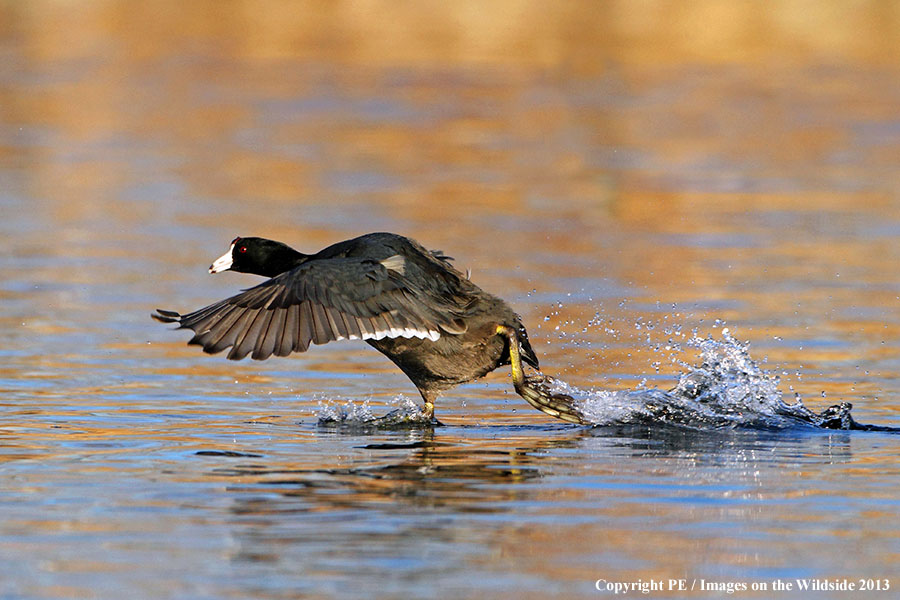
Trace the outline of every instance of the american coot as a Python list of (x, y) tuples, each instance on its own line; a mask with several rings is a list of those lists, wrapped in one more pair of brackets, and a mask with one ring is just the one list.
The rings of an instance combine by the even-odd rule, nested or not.
[(185, 315), (161, 309), (151, 316), (162, 322), (173, 322), (196, 332), (189, 344), (201, 345), (206, 353), (218, 353), (230, 347), (227, 357), (238, 361), (248, 355), (258, 360), (306, 351), (311, 343), (320, 344), (343, 339), (362, 339), (392, 360), (415, 384), (424, 400), (426, 417), (433, 419), (435, 398), (441, 391), (481, 377), (500, 366), (511, 363), (515, 389), (536, 408), (564, 420), (581, 423), (581, 416), (564, 401), (555, 400), (540, 385), (541, 377), (525, 378), (522, 361), (537, 369), (539, 364), (520, 319), (504, 301), (482, 290), (451, 265), (451, 258), (428, 250), (409, 238), (389, 233), (372, 233), (327, 247), (314, 255), (305, 255), (280, 242), (254, 237), (236, 237), (228, 252), (211, 264), (210, 274), (228, 270), (261, 275), (270, 279), (241, 293)]

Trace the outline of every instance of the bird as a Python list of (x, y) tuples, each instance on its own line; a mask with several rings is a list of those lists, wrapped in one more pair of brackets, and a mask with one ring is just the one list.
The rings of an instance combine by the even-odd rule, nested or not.
[(283, 243), (259, 237), (235, 237), (228, 251), (209, 266), (210, 274), (231, 271), (259, 275), (269, 279), (228, 298), (186, 314), (158, 308), (152, 318), (195, 332), (188, 344), (201, 346), (204, 352), (214, 354), (228, 350), (227, 359), (239, 360), (249, 356), (255, 360), (307, 351), (310, 346), (341, 340), (361, 339), (389, 358), (415, 385), (424, 402), (423, 418), (434, 423), (435, 400), (441, 392), (477, 379), (503, 365), (510, 365), (516, 391), (536, 408), (561, 419), (577, 422), (550, 399), (527, 386), (523, 363), (539, 371), (539, 362), (520, 318), (506, 302), (480, 288), (451, 264), (453, 259), (438, 251), (430, 251), (417, 242), (399, 234), (378, 232), (335, 243), (314, 254), (304, 254)]

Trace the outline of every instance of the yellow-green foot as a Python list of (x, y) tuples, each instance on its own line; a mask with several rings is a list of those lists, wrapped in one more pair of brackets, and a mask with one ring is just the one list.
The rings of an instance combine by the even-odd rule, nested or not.
[(510, 361), (514, 386), (517, 393), (535, 408), (544, 413), (567, 422), (578, 424), (589, 424), (581, 411), (576, 405), (573, 398), (564, 394), (555, 394), (550, 392), (547, 383), (548, 379), (542, 375), (525, 376), (520, 354), (518, 337), (514, 328), (499, 324), (496, 329), (497, 334), (508, 337)]

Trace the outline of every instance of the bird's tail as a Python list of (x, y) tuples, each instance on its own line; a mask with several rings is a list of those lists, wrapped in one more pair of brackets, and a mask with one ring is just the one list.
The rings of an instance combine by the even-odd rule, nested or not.
[(156, 320), (165, 323), (180, 323), (182, 316), (181, 314), (175, 311), (171, 311), (162, 309), (157, 309), (156, 312), (151, 314), (151, 317)]

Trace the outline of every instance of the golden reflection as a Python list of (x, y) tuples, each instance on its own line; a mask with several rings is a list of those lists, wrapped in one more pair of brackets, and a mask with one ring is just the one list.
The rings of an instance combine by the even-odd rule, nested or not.
[[(896, 39), (899, 17), (888, 2), (864, 4), (781, 2), (762, 9), (752, 0), (724, 3), (708, 0), (686, 4), (661, 1), (569, 2), (548, 7), (545, 2), (510, 0), (487, 3), (430, 1), (399, 5), (388, 1), (283, 3), (272, 0), (229, 2), (163, 2), (91, 3), (77, 7), (56, 1), (3, 4), (5, 31), (27, 34), (32, 57), (43, 60), (96, 55), (99, 51), (117, 49), (97, 33), (114, 34), (112, 39), (138, 61), (162, 52), (173, 54), (193, 45), (212, 45), (218, 53), (259, 61), (314, 58), (326, 55), (347, 63), (426, 66), (437, 63), (527, 65), (531, 68), (567, 67), (594, 73), (603, 66), (602, 58), (614, 54), (632, 62), (663, 64), (702, 60), (746, 63), (771, 58), (776, 49), (790, 48), (793, 60), (835, 59), (878, 62), (890, 60), (882, 51), (884, 43)], [(585, 53), (586, 42), (604, 44)]]
[[(489, 535), (497, 553), (488, 564), (501, 570), (510, 562), (556, 582), (589, 578), (583, 558), (594, 556), (599, 548), (615, 548), (615, 553), (649, 566), (659, 564), (688, 571), (711, 549), (692, 544), (690, 532), (649, 530), (636, 537), (631, 526), (621, 525), (640, 518), (647, 506), (636, 490), (618, 484), (633, 475), (626, 456), (657, 456), (659, 467), (641, 465), (675, 494), (687, 493), (666, 477), (690, 478), (694, 485), (709, 485), (712, 496), (731, 493), (717, 487), (717, 473), (701, 474), (703, 463), (710, 460), (733, 465), (742, 472), (740, 490), (747, 500), (778, 500), (791, 496), (766, 490), (759, 480), (759, 459), (739, 445), (733, 447), (728, 435), (690, 436), (641, 428), (623, 428), (614, 443), (596, 431), (574, 428), (567, 432), (485, 439), (447, 435), (440, 431), (416, 432), (410, 441), (365, 444), (361, 448), (373, 454), (367, 465), (311, 468), (262, 457), (236, 465), (214, 467), (208, 476), (228, 482), (234, 525), (242, 549), (234, 558), (247, 561), (271, 553), (271, 543), (301, 544), (304, 536), (281, 530), (278, 515), (306, 514), (315, 519), (362, 510), (376, 510), (396, 515), (425, 510), (459, 514), (495, 515), (498, 525)], [(821, 441), (811, 440), (799, 450), (842, 462), (850, 461), (849, 440), (837, 438)], [(552, 527), (526, 527), (506, 517), (510, 507), (523, 502), (529, 505), (533, 514), (558, 518), (562, 523)], [(679, 501), (654, 505), (654, 518), (673, 524), (691, 522), (693, 509)], [(730, 505), (729, 521), (766, 521), (768, 508), (764, 502), (746, 502)], [(578, 478), (588, 477), (597, 485), (544, 485), (546, 477), (559, 476), (584, 467)], [(414, 543), (386, 531), (365, 536), (383, 546)], [(462, 526), (447, 532), (455, 542), (464, 542), (476, 532)], [(596, 458), (589, 467), (573, 457), (589, 452)], [(696, 548), (691, 554), (660, 552), (660, 548)], [(580, 524), (564, 524), (575, 511), (581, 516)], [(794, 471), (784, 476), (802, 480), (804, 472)], [(741, 557), (723, 558), (726, 563), (741, 561)]]
[[(315, 428), (317, 399), (371, 398), (376, 405), (412, 389), (362, 343), (259, 364), (205, 356), (149, 322), (155, 306), (194, 306), (256, 283), (251, 277), (208, 277), (205, 269), (235, 235), (265, 235), (310, 251), (369, 230), (392, 229), (444, 250), (521, 312), (546, 372), (585, 387), (670, 387), (684, 367), (651, 346), (668, 343), (668, 325), (719, 336), (721, 318), (782, 380), (781, 389), (817, 410), (842, 399), (893, 424), (900, 413), (898, 292), (897, 97), (900, 13), (891, 2), (624, 1), (303, 2), (247, 1), (70, 2), (0, 2), (0, 222), (5, 244), (0, 261), (2, 414), (0, 460), (6, 473), (0, 545), (27, 584), (12, 596), (87, 596), (96, 591), (64, 582), (62, 572), (109, 580), (111, 597), (144, 583), (175, 597), (198, 595), (166, 577), (189, 568), (210, 596), (282, 597), (311, 554), (355, 568), (362, 549), (406, 549), (414, 538), (467, 555), (457, 573), (526, 574), (564, 595), (580, 595), (600, 575), (634, 579), (656, 573), (754, 573), (815, 555), (818, 569), (887, 573), (896, 562), (896, 521), (888, 503), (873, 511), (890, 485), (896, 449), (890, 438), (850, 434), (714, 437), (644, 431), (591, 431), (552, 424), (511, 393), (507, 374), (496, 374), (445, 399), (446, 430), (349, 434)], [(260, 588), (251, 561), (268, 561), (276, 590)], [(843, 551), (848, 535), (864, 542), (851, 555)], [(546, 597), (522, 585), (510, 595)], [(82, 559), (86, 541), (101, 558)], [(839, 515), (827, 500), (847, 498)], [(697, 364), (690, 349), (676, 357)]]

